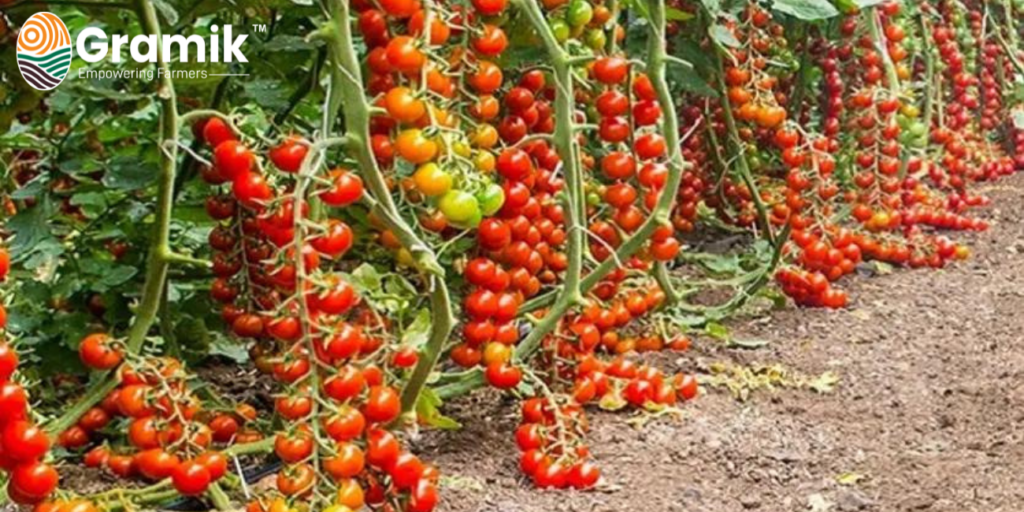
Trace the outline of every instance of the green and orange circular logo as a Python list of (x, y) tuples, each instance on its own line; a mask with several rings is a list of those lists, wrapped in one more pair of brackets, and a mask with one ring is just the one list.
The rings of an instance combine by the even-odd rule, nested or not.
[(20, 71), (24, 79), (36, 90), (51, 90), (58, 86), (64, 79), (70, 67), (72, 52), (71, 38), (67, 27), (59, 17), (49, 12), (41, 12), (32, 16), (24, 23), (19, 34), (17, 44), (17, 58)]

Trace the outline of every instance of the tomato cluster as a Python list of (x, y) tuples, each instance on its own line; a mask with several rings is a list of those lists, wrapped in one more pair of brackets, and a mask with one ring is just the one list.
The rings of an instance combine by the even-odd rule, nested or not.
[[(80, 449), (101, 437), (124, 431), (127, 444), (123, 446), (99, 444), (84, 454), (83, 462), (88, 467), (104, 468), (120, 478), (138, 477), (154, 482), (169, 478), (177, 491), (184, 495), (201, 495), (228, 471), (227, 458), (212, 446), (241, 440), (235, 433), (237, 426), (224, 425), (223, 415), (212, 415), (189, 389), (188, 376), (180, 362), (172, 358), (132, 358), (118, 369), (120, 385), (106, 396), (101, 403), (85, 412), (74, 426), (61, 433), (57, 442), (66, 449)], [(86, 336), (80, 344), (83, 362), (96, 369), (112, 369), (120, 364), (121, 354), (111, 347), (112, 341), (105, 333)], [(239, 406), (239, 414), (250, 420), (255, 419), (255, 409)], [(110, 364), (116, 355), (118, 363)]]
[[(28, 395), (22, 385), (12, 380), (19, 363), (18, 352), (5, 340), (0, 340), (0, 469), (7, 474), (7, 496), (16, 504), (35, 504), (44, 500), (57, 488), (59, 476), (55, 468), (43, 461), (50, 447), (49, 435), (33, 422), (29, 414)], [(6, 281), (10, 268), (10, 257), (5, 247), (0, 249), (0, 282)], [(7, 311), (0, 306), (0, 328), (6, 335)]]
[[(359, 294), (335, 266), (354, 243), (353, 230), (338, 215), (363, 197), (362, 179), (344, 167), (328, 171), (303, 167), (310, 144), (292, 136), (267, 150), (267, 158), (278, 172), (261, 179), (269, 193), (251, 196), (235, 182), (231, 197), (215, 194), (207, 204), (210, 216), (222, 222), (210, 236), (215, 251), (214, 266), (218, 276), (211, 291), (214, 299), (227, 304), (222, 315), (237, 336), (255, 339), (252, 350), (258, 367), (271, 375), (285, 387), (274, 407), (287, 426), (274, 437), (274, 452), (286, 464), (276, 477), (276, 492), (250, 503), (249, 510), (274, 510), (314, 496), (325, 497), (335, 507), (359, 508), (402, 497), (408, 511), (430, 511), (436, 502), (437, 471), (402, 449), (400, 442), (387, 428), (401, 413), (401, 402), (390, 371), (414, 366), (419, 356), (414, 349), (391, 344), (390, 322), (361, 301)], [(260, 159), (233, 136), (213, 146), (215, 175), (232, 160), (218, 159), (224, 145), (244, 148), (245, 166), (252, 174), (262, 167)], [(238, 427), (235, 417), (220, 415), (210, 423), (216, 438), (230, 439)], [(314, 199), (332, 211), (315, 222), (309, 208)], [(314, 190), (308, 195), (302, 192), (315, 174)], [(221, 119), (207, 119), (204, 133)], [(220, 232), (230, 243), (218, 239)]]

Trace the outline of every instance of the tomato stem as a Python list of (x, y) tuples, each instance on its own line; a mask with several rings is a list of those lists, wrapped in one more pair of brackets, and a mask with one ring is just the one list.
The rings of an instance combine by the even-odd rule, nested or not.
[(563, 316), (573, 307), (582, 302), (583, 294), (581, 283), (585, 237), (586, 212), (584, 183), (575, 118), (575, 98), (571, 65), (576, 62), (560, 44), (547, 22), (538, 4), (533, 0), (514, 0), (514, 4), (525, 15), (542, 41), (552, 63), (555, 89), (555, 130), (553, 136), (554, 146), (561, 160), (565, 177), (565, 220), (568, 239), (568, 265), (563, 283), (551, 308), (544, 317), (516, 347), (513, 358), (518, 362), (525, 361), (535, 353), (544, 338), (554, 330)]
[[(176, 101), (176, 94), (166, 55), (162, 47), (157, 49), (157, 68), (161, 71), (157, 94), (161, 109), (160, 118), (161, 141), (159, 145), (160, 159), (155, 220), (147, 258), (145, 280), (139, 305), (126, 341), (127, 351), (131, 354), (139, 354), (148, 334), (156, 319), (167, 278), (169, 264), (176, 260), (170, 248), (170, 231), (178, 150), (178, 136), (180, 125)], [(73, 425), (82, 414), (101, 400), (118, 385), (115, 371), (106, 373), (90, 387), (81, 399), (48, 425), (46, 431), (52, 435), (57, 435)], [(143, 32), (160, 38), (161, 28), (154, 6), (150, 0), (136, 0), (135, 7), (143, 28)]]
[[(566, 210), (567, 231), (570, 235), (570, 264), (565, 282), (561, 288), (526, 302), (518, 309), (521, 315), (552, 305), (543, 318), (516, 348), (515, 361), (523, 361), (533, 355), (546, 335), (551, 332), (570, 307), (582, 301), (582, 297), (614, 269), (618, 262), (627, 260), (640, 250), (659, 226), (670, 224), (670, 215), (683, 174), (690, 166), (682, 154), (677, 115), (665, 75), (667, 55), (667, 41), (665, 37), (666, 11), (664, 0), (652, 0), (648, 28), (650, 34), (647, 64), (648, 76), (652, 83), (663, 111), (661, 127), (669, 151), (667, 180), (654, 209), (637, 231), (623, 242), (612, 257), (607, 258), (581, 279), (573, 281), (572, 235), (577, 231), (580, 238), (579, 254), (582, 261), (584, 226), (579, 222), (585, 222), (583, 188), (569, 181), (569, 167), (566, 167), (566, 191), (570, 198), (574, 191), (579, 194), (579, 211)], [(559, 126), (572, 135), (572, 120), (573, 97), (569, 95), (566, 104), (559, 103), (558, 99), (564, 97), (564, 83), (559, 79), (572, 72), (565, 63), (564, 52), (558, 44), (537, 4), (532, 0), (514, 0), (514, 4), (525, 12), (529, 20), (544, 41), (554, 65), (557, 91), (556, 100), (556, 146), (560, 136)], [(443, 399), (460, 396), (484, 384), (483, 372), (477, 369), (466, 373), (458, 379), (435, 389), (438, 396)], [(566, 148), (564, 142), (557, 148), (565, 166), (570, 164), (563, 154)], [(568, 109), (568, 122), (558, 117), (560, 108)], [(573, 137), (568, 147), (576, 147)]]
[(348, 2), (344, 0), (329, 0), (331, 25), (322, 29), (328, 40), (328, 68), (331, 74), (331, 94), (337, 96), (328, 107), (342, 110), (344, 114), (347, 136), (351, 141), (350, 147), (368, 184), (369, 192), (375, 203), (371, 209), (395, 235), (404, 248), (414, 255), (420, 269), (424, 271), (430, 293), (432, 322), (427, 343), (423, 346), (416, 366), (402, 391), (403, 414), (412, 412), (429, 375), (433, 372), (455, 323), (450, 296), (445, 279), (445, 272), (431, 248), (423, 242), (402, 218), (388, 188), (383, 175), (371, 149), (369, 127), (370, 107), (365, 100), (361, 66), (354, 48)]

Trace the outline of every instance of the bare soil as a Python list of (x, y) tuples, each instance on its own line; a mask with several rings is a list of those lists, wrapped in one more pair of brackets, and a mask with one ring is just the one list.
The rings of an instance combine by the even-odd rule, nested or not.
[(756, 350), (726, 348), (722, 343), (702, 338), (685, 357), (666, 356), (657, 361), (667, 370), (693, 370), (721, 362), (735, 365), (776, 364), (808, 376), (833, 371), (842, 379), (833, 392), (820, 395), (801, 388), (754, 392), (747, 402), (736, 401), (729, 393), (713, 390), (685, 407), (685, 419), (659, 419), (636, 430), (623, 414), (592, 413), (591, 447), (606, 479), (601, 490), (586, 493), (536, 490), (519, 475), (513, 435), (517, 410), (497, 395), (484, 394), (449, 404), (447, 412), (466, 425), (461, 431), (426, 433), (417, 444), (422, 457), (437, 463), (445, 476), (442, 510), (452, 512), (642, 511), (646, 512), (817, 511), (891, 511), (1008, 512), (1024, 510), (1024, 290), (1024, 175), (1018, 175), (984, 188), (994, 205), (979, 213), (993, 223), (989, 232), (956, 236), (971, 243), (973, 259), (940, 271), (902, 271), (846, 282), (855, 304), (846, 311), (790, 309), (729, 325), (737, 338), (767, 340), (771, 344)]

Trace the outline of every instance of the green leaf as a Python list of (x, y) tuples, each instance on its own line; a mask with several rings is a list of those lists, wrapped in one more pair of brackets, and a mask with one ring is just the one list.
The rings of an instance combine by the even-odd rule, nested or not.
[(278, 35), (262, 47), (266, 52), (289, 52), (304, 51), (314, 49), (316, 45), (302, 37), (291, 35)]
[(221, 356), (232, 360), (240, 364), (246, 363), (249, 359), (249, 355), (244, 345), (235, 342), (226, 336), (220, 335), (216, 335), (212, 344), (211, 343), (209, 354), (215, 356)]
[(668, 317), (668, 319), (673, 325), (684, 327), (696, 327), (705, 325), (708, 321), (708, 319), (705, 315), (689, 314), (681, 314), (677, 312)]
[(736, 274), (742, 271), (739, 255), (734, 254), (722, 255), (706, 259), (702, 259), (700, 263), (709, 271), (716, 274)]
[(39, 196), (44, 190), (44, 185), (45, 175), (41, 174), (29, 182), (25, 184), (11, 193), (11, 198), (16, 200), (33, 199)]
[(264, 79), (255, 79), (257, 80), (246, 81), (243, 86), (246, 96), (258, 104), (266, 108), (277, 109), (287, 106), (288, 102), (287, 94), (280, 81)]
[[(24, 261), (23, 265), (25, 269), (33, 271), (51, 269), (55, 270), (57, 267), (57, 261), (58, 257), (64, 254), (64, 247), (59, 240), (53, 237), (47, 237), (33, 247), (31, 255)], [(53, 276), (48, 276), (37, 272), (36, 279), (45, 279)]]
[(769, 344), (769, 340), (748, 340), (730, 339), (728, 343), (729, 346), (738, 348), (747, 349), (756, 349), (765, 347)]
[(43, 241), (52, 237), (49, 228), (48, 221), (54, 213), (52, 202), (48, 200), (44, 200), (33, 207), (19, 212), (7, 222), (7, 227), (13, 235), (13, 239), (9, 247), (13, 258), (18, 259), (32, 254)]
[(118, 123), (105, 123), (97, 129), (97, 135), (100, 142), (106, 143), (119, 141), (136, 135), (137, 131), (126, 125)]
[(411, 323), (404, 331), (401, 338), (401, 345), (419, 348), (423, 346), (428, 340), (431, 326), (431, 315), (429, 309), (423, 308), (418, 311), (415, 318)]
[(461, 428), (462, 425), (457, 421), (440, 413), (439, 409), (444, 403), (431, 388), (424, 388), (421, 392), (417, 400), (415, 409), (418, 419), (433, 427), (446, 430), (453, 430)]
[(772, 306), (776, 309), (783, 309), (787, 303), (787, 296), (779, 291), (777, 288), (765, 287), (757, 292), (757, 296), (765, 298), (772, 302)]
[(368, 263), (364, 263), (351, 272), (348, 280), (360, 293), (367, 294), (380, 289), (382, 286), (383, 279), (374, 266)]
[(709, 36), (715, 41), (724, 46), (734, 48), (738, 48), (742, 47), (742, 43), (738, 40), (730, 29), (720, 24), (714, 24), (708, 28)]
[(694, 18), (694, 15), (678, 9), (670, 7), (666, 7), (666, 20), (671, 21), (687, 21)]
[(123, 155), (112, 158), (102, 179), (103, 184), (110, 188), (132, 191), (142, 189), (155, 182), (159, 173), (156, 166), (145, 162), (138, 158), (134, 158)]
[(75, 194), (71, 197), (70, 201), (72, 205), (80, 206), (83, 213), (89, 218), (94, 218), (101, 214), (106, 210), (107, 206), (105, 195), (100, 192), (84, 192)]
[(713, 98), (718, 96), (718, 92), (713, 88), (702, 78), (700, 74), (693, 69), (686, 68), (681, 66), (670, 66), (667, 74), (670, 81), (677, 86), (685, 91), (704, 96)]
[(774, 9), (802, 20), (811, 21), (826, 19), (839, 15), (839, 11), (827, 0), (775, 0), (773, 6)]
[(120, 285), (128, 281), (139, 272), (135, 267), (124, 265), (120, 265), (105, 271), (99, 280), (94, 283), (92, 287), (95, 291), (102, 293), (113, 287)]
[(709, 322), (705, 327), (705, 331), (709, 336), (722, 341), (728, 341), (730, 338), (730, 334), (728, 328), (721, 324), (716, 322)]
[[(180, 346), (187, 349), (192, 352), (204, 355), (209, 352), (212, 342), (212, 338), (210, 330), (202, 319), (189, 315), (184, 315), (174, 326), (173, 334)], [(234, 357), (232, 359), (238, 362)], [(233, 356), (237, 356), (236, 352)]]
[(707, 55), (707, 51), (699, 46), (696, 42), (681, 37), (676, 39), (674, 46), (674, 55), (693, 64), (692, 69), (681, 66), (667, 66), (667, 76), (673, 85), (691, 93), (714, 98), (719, 96), (717, 90), (708, 83), (706, 77), (711, 76), (713, 65)]

